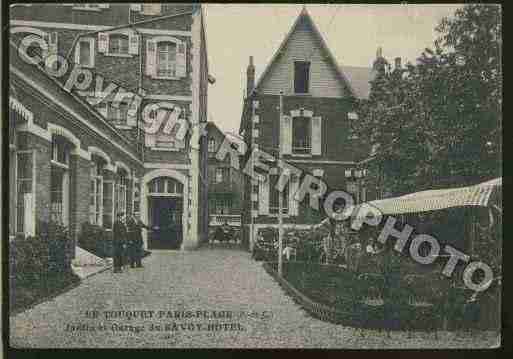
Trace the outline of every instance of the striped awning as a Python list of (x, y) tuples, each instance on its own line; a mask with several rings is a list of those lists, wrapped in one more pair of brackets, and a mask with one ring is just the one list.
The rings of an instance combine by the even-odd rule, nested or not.
[[(368, 210), (359, 210), (364, 205), (376, 208), (382, 215), (403, 214), (425, 212), (457, 207), (467, 207), (472, 206), (485, 207), (495, 205), (501, 206), (500, 202), (502, 195), (502, 177), (501, 177), (472, 186), (457, 188), (421, 191), (393, 198), (371, 201), (356, 207), (347, 208), (343, 211), (352, 217), (369, 215)], [(329, 225), (329, 219), (327, 218), (313, 228), (317, 229)]]
[(418, 213), (457, 207), (479, 206), (484, 207), (489, 206), (498, 200), (497, 193), (502, 191), (502, 176), (495, 179), (475, 185), (466, 187), (423, 191), (409, 194), (398, 197), (368, 202), (367, 204), (376, 208), (384, 215), (397, 214)]

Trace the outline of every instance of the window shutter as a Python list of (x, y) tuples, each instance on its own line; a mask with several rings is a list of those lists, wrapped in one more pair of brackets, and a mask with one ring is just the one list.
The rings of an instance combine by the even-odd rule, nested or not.
[(33, 193), (25, 193), (23, 196), (24, 204), (23, 202), (24, 210), (24, 233), (28, 236), (35, 236), (35, 209), (34, 202)]
[(186, 46), (186, 42), (182, 42), (177, 44), (176, 63), (176, 76), (179, 77), (186, 77), (187, 74), (186, 69), (186, 53), (187, 55)]
[(49, 35), (49, 50), (51, 54), (57, 54), (58, 52), (58, 33), (56, 32), (51, 32)]
[(282, 118), (282, 122), (280, 132), (280, 140), (283, 154), (291, 154), (292, 150), (292, 120), (291, 116), (284, 115)]
[(151, 147), (149, 148), (155, 147), (156, 141), (156, 134), (147, 134), (146, 132), (145, 137), (145, 143), (146, 147)]
[(78, 41), (75, 48), (75, 61), (74, 59), (75, 64), (80, 64), (80, 51), (81, 43), (82, 42)]
[(290, 208), (289, 212), (291, 216), (298, 216), (299, 203), (294, 198), (295, 193), (298, 191), (299, 187), (299, 178), (295, 175), (291, 175), (289, 182), (289, 208)]
[(94, 38), (90, 38), (89, 41), (90, 47), (89, 45), (90, 51), (90, 63), (91, 67), (94, 67), (95, 65), (95, 49)]
[(152, 40), (147, 40), (146, 47), (146, 73), (147, 75), (152, 77), (156, 75), (156, 42)]
[(321, 117), (317, 116), (316, 117), (312, 117), (312, 155), (321, 155), (322, 153), (322, 132)]
[(108, 49), (109, 45), (109, 36), (108, 34), (104, 32), (100, 32), (99, 34), (98, 32), (98, 51), (102, 53), (106, 53)]
[(137, 34), (131, 33), (129, 36), (129, 54), (137, 55), (139, 51), (139, 35)]
[(269, 177), (268, 175), (265, 182), (259, 182), (259, 214), (264, 215), (268, 215), (269, 213), (269, 199), (270, 191), (269, 182)]

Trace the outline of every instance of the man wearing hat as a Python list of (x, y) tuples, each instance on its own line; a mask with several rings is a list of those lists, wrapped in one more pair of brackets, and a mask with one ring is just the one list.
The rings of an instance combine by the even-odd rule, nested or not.
[(127, 239), (127, 231), (126, 227), (124, 223), (124, 212), (119, 212), (115, 221), (113, 225), (113, 259), (114, 273), (120, 273), (123, 263), (123, 248)]
[(141, 261), (143, 253), (143, 248), (142, 229), (145, 228), (149, 230), (158, 229), (158, 227), (153, 228), (146, 225), (139, 219), (133, 215), (128, 218), (127, 222), (128, 238), (128, 246), (130, 265), (132, 268), (137, 267), (141, 269), (142, 265)]

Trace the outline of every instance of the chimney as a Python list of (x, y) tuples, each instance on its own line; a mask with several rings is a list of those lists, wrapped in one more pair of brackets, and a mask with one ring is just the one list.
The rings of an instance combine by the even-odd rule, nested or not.
[(395, 60), (395, 70), (401, 70), (402, 65), (401, 62), (401, 57), (396, 57)]
[(253, 62), (253, 56), (249, 56), (249, 64), (247, 68), (247, 82), (246, 97), (249, 97), (254, 88), (255, 84), (255, 68)]

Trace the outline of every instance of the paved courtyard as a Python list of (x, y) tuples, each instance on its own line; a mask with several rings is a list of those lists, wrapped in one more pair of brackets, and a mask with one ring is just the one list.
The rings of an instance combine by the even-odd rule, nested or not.
[[(287, 347), (294, 348), (386, 348), (425, 347), (432, 348), (455, 347), (495, 347), (500, 340), (489, 333), (470, 335), (439, 332), (438, 341), (433, 334), (415, 333), (409, 339), (406, 333), (391, 333), (391, 338), (376, 331), (364, 331), (362, 336), (360, 330), (324, 322), (311, 317), (289, 298), (264, 270), (259, 262), (252, 261), (248, 253), (230, 248), (213, 248), (191, 252), (155, 251), (144, 262), (143, 269), (131, 269), (120, 274), (107, 271), (85, 279), (77, 288), (11, 318), (11, 345), (18, 348), (29, 347), (47, 348), (66, 347), (84, 348), (90, 347), (164, 348), (205, 347), (250, 348)], [(146, 318), (106, 318), (105, 314), (122, 316), (118, 311), (145, 311)], [(175, 311), (195, 316), (188, 318), (172, 318)], [(86, 311), (100, 313), (98, 318), (87, 318)], [(214, 314), (219, 317), (224, 314), (224, 318), (213, 319)]]

